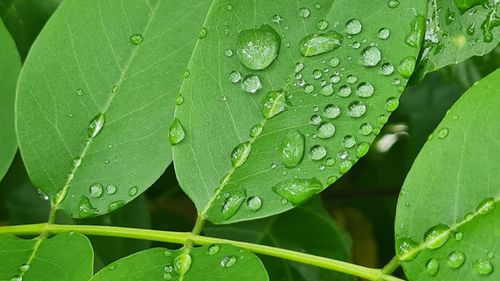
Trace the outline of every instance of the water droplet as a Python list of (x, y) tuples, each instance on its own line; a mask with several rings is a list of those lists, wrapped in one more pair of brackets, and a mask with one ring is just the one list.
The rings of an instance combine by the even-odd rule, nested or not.
[(23, 281), (23, 278), (21, 276), (18, 276), (11, 278), (10, 281)]
[(128, 193), (130, 197), (135, 197), (133, 196), (137, 195), (138, 191), (138, 187), (137, 186), (133, 186), (135, 187), (130, 188), (129, 193)]
[(461, 232), (456, 232), (454, 236), (455, 240), (457, 241), (461, 241), (463, 238), (463, 233)]
[(119, 201), (115, 201), (109, 204), (108, 209), (110, 212), (118, 209), (124, 206), (126, 202), (123, 200), (117, 200)]
[(241, 81), (242, 80), (242, 76), (240, 72), (238, 71), (232, 71), (229, 76), (229, 80), (233, 83), (237, 83)]
[(400, 260), (403, 261), (409, 261), (413, 260), (417, 257), (420, 252), (418, 248), (418, 244), (414, 241), (408, 238), (401, 238), (396, 240), (396, 246), (397, 254)]
[(438, 224), (427, 231), (424, 236), (424, 241), (427, 248), (432, 249), (437, 249), (444, 245), (448, 240), (451, 234), (451, 231), (449, 227), (443, 224)]
[(189, 270), (191, 266), (192, 262), (192, 260), (191, 256), (187, 253), (182, 253), (174, 259), (174, 269), (178, 274), (182, 275), (186, 274)]
[(254, 70), (262, 70), (271, 65), (278, 55), (280, 47), (281, 41), (280, 37), (272, 27), (268, 25), (263, 25), (258, 29), (253, 29), (241, 31), (238, 37), (237, 44), (237, 54), (240, 62), (248, 68)]
[(452, 251), (448, 256), (447, 260), (447, 264), (450, 268), (454, 269), (458, 269), (459, 268), (464, 264), (465, 260), (466, 259), (465, 254), (460, 251)]
[(353, 165), (352, 161), (348, 160), (345, 160), (341, 162), (339, 166), (339, 172), (340, 174), (344, 174), (348, 172), (352, 167)]
[(85, 218), (97, 215), (97, 209), (93, 207), (90, 201), (87, 197), (81, 197), (79, 201), (78, 208), (80, 218)]
[(91, 138), (95, 138), (101, 131), (104, 126), (105, 120), (105, 115), (102, 113), (99, 114), (93, 118), (89, 124), (88, 129), (88, 137)]
[(298, 205), (305, 202), (309, 199), (316, 193), (322, 191), (322, 185), (320, 181), (316, 178), (310, 179), (292, 179), (286, 180), (273, 186), (272, 190), (276, 193), (281, 196), (288, 201), (293, 205)]
[(247, 201), (247, 205), (248, 209), (254, 212), (255, 212), (261, 209), (262, 205), (262, 199), (258, 196), (250, 196)]
[(237, 145), (232, 151), (230, 156), (232, 165), (235, 169), (239, 167), (245, 163), (250, 153), (252, 148), (251, 143), (247, 141), (247, 142), (242, 143)]
[(348, 135), (344, 137), (343, 142), (343, 146), (346, 148), (350, 148), (354, 147), (355, 143), (356, 145), (356, 140), (354, 136)]
[(335, 105), (331, 104), (325, 106), (324, 113), (324, 115), (326, 118), (333, 119), (337, 118), (341, 113), (341, 111), (339, 107)]
[(359, 159), (360, 158), (364, 156), (368, 153), (370, 146), (368, 143), (360, 143), (356, 148), (356, 155)]
[(130, 42), (134, 45), (138, 45), (142, 43), (143, 41), (143, 36), (140, 34), (135, 34), (130, 37)]
[(378, 38), (381, 38), (379, 39), (385, 40), (389, 38), (390, 36), (390, 30), (386, 28), (381, 28), (378, 32)]
[(263, 130), (263, 126), (260, 124), (256, 124), (258, 125), (253, 126), (250, 132), (250, 137), (253, 138), (257, 138), (261, 134)]
[(327, 152), (325, 147), (320, 145), (316, 145), (312, 147), (311, 146), (309, 157), (313, 160), (318, 161), (322, 159), (326, 156)]
[(295, 73), (298, 73), (302, 71), (304, 67), (304, 64), (302, 63), (297, 63), (295, 66)]
[(479, 259), (474, 262), (473, 267), (474, 271), (478, 274), (483, 276), (490, 275), (494, 270), (493, 266), (489, 260), (481, 259)]
[(311, 118), (311, 122), (313, 125), (317, 125), (320, 124), (322, 119), (321, 118), (319, 115), (313, 115)]
[(221, 267), (228, 268), (229, 268), (235, 265), (237, 261), (236, 257), (231, 255), (232, 256), (227, 256), (223, 258), (220, 262)]
[(277, 14), (272, 17), (272, 21), (277, 24), (280, 24), (283, 20), (280, 15)]
[(260, 79), (257, 75), (247, 75), (243, 80), (242, 84), (242, 88), (245, 92), (250, 93), (256, 93), (260, 88), (261, 90), (262, 86)]
[(494, 252), (490, 251), (487, 253), (487, 255), (489, 259), (493, 259), (495, 256)]
[(225, 193), (224, 197), (225, 197), (221, 210), (222, 217), (226, 220), (227, 220), (234, 216), (240, 208), (246, 198), (246, 190), (242, 189), (238, 190), (237, 190), (230, 193)]
[(447, 128), (442, 128), (438, 131), (438, 135), (437, 133), (439, 139), (443, 139), (447, 137), (449, 133), (449, 129)]
[(401, 61), (398, 67), (398, 72), (405, 78), (410, 78), (412, 74), (416, 64), (416, 58), (414, 57), (407, 57), (402, 60)]
[(319, 30), (323, 30), (327, 29), (329, 24), (328, 23), (326, 20), (320, 20), (317, 24), (317, 26)]
[(230, 49), (226, 49), (224, 53), (226, 57), (232, 57), (233, 55), (233, 50), (229, 48)]
[(352, 84), (356, 83), (358, 79), (355, 75), (348, 75), (346, 81), (347, 83)]
[(185, 137), (185, 133), (183, 128), (178, 118), (174, 118), (174, 120), (170, 128), (169, 135), (169, 140), (172, 145), (176, 145), (183, 141)]
[(334, 89), (332, 85), (330, 84), (326, 84), (328, 85), (323, 86), (320, 91), (320, 93), (324, 96), (330, 96), (334, 93)]
[(314, 90), (315, 89), (313, 85), (309, 84), (304, 87), (304, 92), (310, 94), (308, 93), (312, 93)]
[(286, 110), (288, 105), (287, 96), (286, 98), (287, 93), (283, 91), (273, 91), (268, 93), (263, 97), (262, 102), (262, 114), (264, 118), (268, 119), (273, 117), (277, 115)]
[(354, 35), (359, 34), (362, 30), (362, 26), (361, 22), (357, 19), (352, 19), (348, 21), (345, 26), (345, 31), (347, 34)]
[(392, 75), (394, 72), (394, 66), (392, 64), (388, 63), (385, 63), (381, 65), (381, 69), (380, 70), (383, 75), (386, 76)]
[(28, 264), (24, 264), (20, 266), (19, 270), (24, 273), (25, 272), (26, 272), (30, 269), (30, 265)]
[(282, 162), (285, 167), (289, 168), (293, 168), (299, 165), (302, 160), (304, 153), (304, 149), (305, 141), (303, 135), (299, 131), (295, 130), (289, 130), (285, 136), (281, 145), (280, 150), (281, 151), (280, 156)]
[(400, 3), (398, 0), (389, 0), (388, 3), (388, 7), (392, 8), (393, 9), (398, 7)]
[(365, 105), (362, 102), (356, 101), (350, 104), (348, 108), (348, 112), (351, 117), (353, 117), (357, 118), (361, 117), (365, 114), (367, 109)]
[(103, 189), (102, 185), (98, 183), (93, 183), (89, 188), (89, 193), (91, 197), (96, 198), (100, 198), (103, 194)]
[(367, 123), (365, 123), (360, 126), (360, 134), (365, 135), (363, 136), (367, 136), (369, 135), (373, 132), (373, 128), (371, 124)]
[(411, 23), (410, 26), (411, 26), (411, 30), (410, 34), (406, 36), (405, 41), (407, 45), (417, 48), (419, 48), (423, 38), (426, 25), (425, 21), (426, 19), (425, 17), (421, 15), (417, 15)]
[(301, 8), (299, 11), (299, 16), (303, 17), (304, 18), (308, 18), (310, 14), (310, 10), (306, 8)]
[(359, 97), (367, 98), (372, 96), (374, 93), (374, 89), (373, 85), (367, 82), (363, 82), (359, 84), (357, 88), (356, 93)]
[(432, 276), (436, 276), (437, 275), (439, 271), (440, 263), (438, 259), (433, 258), (429, 260), (428, 260), (426, 264), (426, 272), (430, 275)]
[(176, 98), (176, 105), (182, 105), (184, 101), (184, 99), (182, 95), (178, 95)]
[(215, 244), (208, 246), (208, 254), (211, 256), (216, 255), (220, 250), (220, 246), (216, 244)]
[(307, 57), (314, 56), (326, 53), (334, 50), (340, 47), (342, 43), (343, 36), (336, 32), (331, 31), (326, 33), (317, 33), (308, 35), (301, 40), (300, 45), (300, 51), (303, 56)]
[(382, 55), (380, 51), (377, 47), (373, 46), (369, 46), (362, 50), (360, 60), (362, 64), (368, 67), (373, 67), (377, 65), (381, 60)]
[(395, 97), (391, 97), (386, 100), (386, 104), (385, 107), (386, 111), (391, 112), (395, 111), (398, 108), (399, 104), (399, 99)]
[(331, 58), (328, 63), (328, 65), (334, 68), (338, 66), (340, 63), (340, 59), (336, 57), (332, 58)]
[(208, 32), (206, 28), (204, 27), (200, 30), (199, 35), (199, 39), (204, 39), (207, 35)]
[(347, 97), (351, 95), (352, 91), (352, 90), (349, 86), (345, 85), (344, 85), (339, 88), (339, 90), (338, 95), (342, 97)]
[(496, 203), (494, 198), (487, 198), (480, 203), (476, 209), (477, 212), (482, 215), (485, 215), (493, 213), (493, 212), (496, 207)]
[(334, 125), (330, 122), (323, 122), (318, 128), (318, 137), (324, 139), (332, 138), (335, 133), (336, 129)]
[(335, 74), (330, 77), (330, 81), (335, 84), (339, 83), (341, 79), (339, 75), (337, 74)]

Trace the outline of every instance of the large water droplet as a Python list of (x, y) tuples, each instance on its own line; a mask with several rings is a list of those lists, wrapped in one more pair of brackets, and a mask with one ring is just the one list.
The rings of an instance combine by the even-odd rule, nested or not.
[(246, 194), (246, 190), (242, 189), (234, 191), (230, 193), (225, 193), (224, 196), (224, 201), (221, 210), (222, 217), (226, 220), (227, 220), (234, 216), (240, 208), (247, 196)]
[(105, 115), (102, 113), (99, 114), (93, 118), (89, 124), (88, 129), (88, 137), (91, 138), (95, 138), (101, 131), (104, 126), (105, 122)]
[(232, 165), (235, 169), (239, 167), (245, 163), (250, 153), (252, 148), (251, 143), (247, 141), (247, 142), (242, 143), (237, 145), (232, 151), (230, 156)]
[(476, 211), (480, 214), (484, 215), (491, 214), (494, 210), (496, 207), (496, 203), (494, 198), (488, 198), (479, 203), (478, 208), (477, 206)]
[(268, 25), (264, 25), (257, 29), (253, 29), (241, 31), (238, 37), (237, 46), (237, 54), (240, 62), (248, 68), (254, 70), (261, 70), (267, 68), (275, 60), (278, 55), (281, 41), (280, 37), (273, 28)]
[(242, 88), (245, 92), (250, 93), (256, 93), (260, 88), (261, 90), (262, 86), (260, 79), (257, 75), (247, 75), (243, 80), (242, 84)]
[(365, 114), (367, 109), (365, 105), (362, 102), (356, 101), (350, 104), (348, 108), (348, 112), (351, 117), (353, 117), (357, 118), (361, 117)]
[(452, 251), (448, 256), (447, 260), (447, 264), (450, 268), (454, 269), (458, 269), (459, 268), (464, 264), (465, 260), (466, 259), (465, 254), (460, 251)]
[(262, 102), (262, 112), (263, 116), (267, 119), (271, 118), (286, 110), (287, 106), (288, 106), (287, 93), (283, 91), (273, 91), (268, 93), (263, 97)]
[(103, 194), (103, 189), (102, 185), (98, 183), (93, 183), (89, 188), (89, 192), (91, 197), (96, 198), (100, 198)]
[(352, 19), (348, 21), (345, 26), (345, 31), (347, 34), (354, 35), (359, 34), (362, 30), (362, 26), (361, 22), (357, 19)]
[(440, 263), (438, 259), (433, 258), (429, 260), (428, 260), (426, 264), (426, 272), (430, 275), (432, 276), (436, 276), (437, 275), (439, 271)]
[(228, 268), (229, 268), (235, 265), (237, 261), (236, 257), (231, 255), (232, 256), (227, 256), (223, 258), (220, 262), (221, 267)]
[(369, 46), (362, 50), (360, 58), (361, 63), (366, 66), (369, 67), (373, 67), (377, 65), (381, 60), (382, 56), (380, 51), (377, 47), (373, 46)]
[(262, 199), (258, 196), (250, 196), (247, 201), (247, 205), (248, 209), (254, 212), (255, 212), (261, 209), (262, 205)]
[(335, 126), (330, 122), (323, 122), (318, 128), (318, 137), (323, 139), (327, 139), (332, 137), (335, 134), (336, 130)]
[(191, 266), (192, 262), (192, 260), (191, 256), (187, 253), (182, 253), (174, 259), (174, 269), (178, 274), (182, 275), (186, 274), (189, 270)]
[(418, 244), (414, 241), (408, 238), (401, 238), (396, 240), (396, 246), (397, 254), (400, 260), (403, 261), (409, 261), (413, 260), (417, 257), (420, 252), (418, 248)]
[(334, 50), (340, 47), (342, 43), (343, 36), (336, 32), (331, 31), (326, 33), (317, 33), (308, 35), (301, 40), (300, 45), (300, 51), (302, 55), (307, 57), (312, 56), (323, 54)]
[(398, 72), (405, 78), (410, 78), (415, 68), (416, 62), (416, 58), (414, 57), (407, 57), (402, 60), (401, 60), (399, 65), (398, 68)]
[(325, 147), (321, 145), (316, 145), (312, 147), (311, 148), (309, 154), (310, 158), (313, 160), (318, 161), (322, 159), (326, 156), (327, 152)]
[(451, 235), (451, 231), (449, 227), (443, 224), (438, 224), (427, 231), (424, 236), (424, 241), (427, 248), (432, 249), (436, 249), (441, 247), (447, 242)]
[(425, 21), (426, 19), (425, 17), (421, 15), (417, 15), (411, 23), (411, 32), (406, 36), (405, 41), (407, 45), (417, 48), (419, 47), (421, 43), (423, 38), (426, 25)]
[(303, 135), (297, 130), (289, 130), (285, 136), (281, 145), (280, 150), (280, 157), (282, 162), (285, 167), (289, 168), (293, 168), (299, 165), (302, 160), (304, 153), (304, 145), (305, 143)]
[(492, 264), (489, 260), (483, 259), (479, 259), (474, 262), (473, 267), (474, 270), (477, 274), (482, 275), (484, 276), (489, 275), (494, 271), (494, 268)]
[(176, 145), (183, 141), (185, 137), (185, 133), (183, 128), (178, 118), (174, 118), (174, 120), (170, 128), (169, 133), (169, 140), (172, 145)]
[(309, 199), (316, 193), (322, 190), (322, 185), (320, 181), (316, 178), (310, 179), (294, 179), (286, 180), (273, 186), (272, 190), (276, 193), (281, 196), (294, 205), (298, 205), (305, 202)]

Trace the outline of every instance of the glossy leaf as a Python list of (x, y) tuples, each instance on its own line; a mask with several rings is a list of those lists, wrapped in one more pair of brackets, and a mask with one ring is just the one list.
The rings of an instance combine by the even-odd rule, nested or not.
[(117, 280), (140, 281), (175, 280), (196, 281), (204, 281), (208, 280), (213, 281), (238, 280), (245, 281), (265, 281), (269, 280), (265, 269), (260, 260), (254, 254), (234, 247), (229, 245), (213, 245), (192, 249), (188, 258), (178, 258), (183, 255), (183, 250), (172, 251), (164, 248), (156, 248), (143, 251), (122, 259), (116, 262), (111, 264), (96, 274), (90, 281), (104, 281)]
[(67, 234), (61, 234), (45, 240), (38, 245), (36, 239), (30, 240), (26, 240), (8, 235), (0, 235), (0, 280), (11, 280), (64, 281), (68, 280), (75, 281), (87, 281), (93, 275), (93, 254), (91, 245), (86, 237), (77, 233), (71, 233)]
[[(321, 204), (320, 198), (316, 199), (291, 211), (274, 217), (250, 222), (243, 222), (228, 226), (213, 226), (205, 228), (207, 235), (278, 247), (341, 260), (349, 260), (351, 247), (351, 242), (348, 236), (332, 219)], [(269, 273), (271, 280), (293, 281), (300, 280), (313, 280), (317, 281), (330, 280), (342, 281), (349, 280), (354, 280), (354, 278), (337, 272), (304, 265), (272, 257), (262, 256), (261, 258)]]
[(197, 2), (127, 0), (122, 2), (118, 9), (114, 2), (99, 0), (83, 1), (69, 0), (64, 2), (50, 20), (31, 50), (22, 72), (17, 107), (18, 134), (22, 155), (33, 183), (53, 200), (59, 192), (63, 200), (60, 207), (76, 218), (106, 213), (117, 209), (140, 194), (159, 177), (171, 160), (168, 138), (168, 126), (174, 103), (187, 62), (195, 43), (202, 20), (194, 15), (206, 12), (208, 4)]
[(500, 233), (499, 229), (500, 209), (497, 205), (500, 198), (500, 181), (497, 174), (500, 167), (497, 158), (500, 153), (500, 147), (495, 140), (499, 138), (497, 106), (500, 102), (500, 71), (498, 70), (477, 83), (460, 98), (440, 124), (417, 158), (405, 182), (398, 204), (396, 223), (397, 242), (403, 267), (409, 279), (422, 281), (431, 280), (498, 280), (500, 276), (498, 261)]
[[(402, 1), (398, 7), (390, 8), (386, 0), (368, 1), (323, 1), (313, 4), (309, 1), (242, 1), (228, 4), (216, 1), (209, 12), (203, 33), (189, 65), (189, 76), (182, 85), (183, 102), (176, 110), (176, 122), (172, 125), (171, 135), (175, 136), (174, 156), (177, 175), (181, 186), (195, 203), (199, 212), (215, 223), (227, 223), (264, 217), (282, 212), (302, 203), (325, 188), (350, 169), (355, 162), (366, 153), (376, 134), (398, 104), (398, 97), (413, 69), (418, 50), (405, 44), (405, 36), (411, 32), (410, 25), (416, 14), (425, 14), (426, 1)], [(242, 63), (236, 54), (242, 49), (249, 53), (249, 46), (260, 47), (265, 58), (255, 55), (253, 68), (269, 62), (267, 56), (273, 56), (274, 44), (269, 49), (262, 33), (279, 33), (281, 42), (277, 58), (263, 71), (251, 71), (247, 58)], [(258, 210), (250, 208), (246, 201), (257, 195), (263, 202)], [(255, 41), (241, 45), (241, 36), (248, 38), (248, 30), (253, 30)], [(363, 124), (370, 129), (361, 134), (359, 129)], [(419, 36), (424, 31), (422, 27), (414, 32)]]
[(500, 3), (495, 0), (433, 0), (429, 2), (428, 21), (422, 57), (419, 66), (419, 76), (422, 76), (429, 72), (435, 71), (448, 65), (460, 63), (473, 56), (481, 56), (490, 52), (496, 47), (500, 41), (500, 17), (498, 16)]
[(50, 16), (62, 1), (63, 0), (46, 0), (42, 1), (34, 0), (26, 0), (22, 1), (14, 0), (0, 0), (0, 16), (14, 37), (20, 53), (23, 58), (25, 58), (31, 45)]
[(0, 90), (0, 132), (0, 179), (2, 179), (9, 167), (14, 157), (17, 147), (14, 119), (14, 106), (17, 80), (21, 66), (20, 58), (14, 42), (8, 31), (0, 20)]

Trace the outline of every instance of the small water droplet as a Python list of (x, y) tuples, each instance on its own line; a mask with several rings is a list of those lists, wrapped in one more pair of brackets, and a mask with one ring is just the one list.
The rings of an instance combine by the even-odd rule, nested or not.
[(415, 68), (416, 62), (416, 58), (414, 57), (407, 57), (402, 60), (401, 60), (399, 65), (398, 68), (398, 72), (405, 78), (410, 78)]
[(176, 145), (183, 141), (185, 137), (185, 133), (183, 128), (178, 118), (174, 118), (174, 120), (170, 128), (169, 135), (169, 140), (172, 145)]
[(358, 79), (355, 75), (348, 75), (346, 81), (347, 83), (352, 84), (356, 83)]
[(184, 101), (184, 97), (183, 96), (179, 94), (176, 98), (176, 105), (182, 105)]
[(233, 55), (233, 50), (229, 48), (227, 49), (226, 49), (224, 53), (226, 57), (232, 57)]
[(390, 97), (392, 98), (388, 98), (386, 101), (385, 107), (386, 111), (391, 112), (395, 111), (398, 108), (399, 104), (399, 99), (395, 97)]
[(366, 136), (370, 135), (373, 131), (373, 129), (372, 125), (368, 123), (365, 123), (360, 126), (360, 133), (365, 136)]
[(233, 83), (237, 83), (241, 81), (242, 80), (242, 76), (240, 72), (238, 71), (232, 71), (229, 76), (229, 80)]
[(311, 147), (309, 155), (312, 160), (318, 161), (322, 159), (326, 156), (327, 152), (325, 147), (321, 145), (316, 145), (312, 147)]
[(362, 26), (361, 22), (357, 19), (352, 19), (348, 21), (345, 26), (345, 31), (347, 34), (354, 35), (359, 34), (362, 30)]
[(220, 250), (220, 246), (217, 244), (213, 244), (208, 247), (208, 254), (211, 256), (216, 255)]
[(478, 207), (476, 209), (477, 212), (482, 215), (485, 215), (493, 213), (493, 212), (496, 207), (496, 202), (494, 198), (488, 198), (479, 203)]
[(409, 261), (413, 260), (417, 257), (420, 252), (418, 248), (418, 244), (414, 241), (408, 238), (401, 238), (396, 240), (396, 246), (397, 254), (400, 260), (403, 261)]
[(26, 272), (30, 269), (30, 265), (28, 264), (24, 264), (20, 266), (19, 270), (24, 273), (25, 272)]
[(310, 179), (292, 179), (286, 180), (273, 186), (272, 190), (276, 193), (281, 196), (286, 200), (285, 204), (289, 202), (293, 205), (298, 205), (305, 202), (309, 199), (316, 193), (322, 190), (322, 185), (320, 181), (316, 178)]
[(336, 130), (335, 126), (330, 122), (323, 122), (318, 128), (318, 137), (323, 139), (327, 139), (333, 137), (334, 133), (335, 135)]
[(240, 62), (248, 68), (254, 70), (262, 70), (271, 65), (278, 55), (280, 47), (281, 41), (280, 37), (272, 27), (268, 25), (263, 25), (258, 29), (252, 29), (241, 31), (238, 37), (237, 44), (237, 54)]
[(339, 88), (338, 95), (341, 97), (347, 97), (351, 95), (352, 91), (351, 87), (347, 86), (349, 85), (344, 85)]
[(99, 114), (93, 118), (89, 124), (88, 129), (88, 137), (91, 138), (95, 138), (101, 131), (104, 126), (105, 122), (105, 115), (102, 113)]
[(100, 198), (103, 194), (103, 189), (102, 185), (98, 183), (93, 183), (89, 188), (89, 193), (91, 197), (96, 198)]
[(308, 18), (310, 14), (310, 10), (307, 8), (300, 8), (299, 12), (299, 16), (301, 16), (303, 18)]
[(340, 116), (341, 112), (340, 108), (337, 106), (332, 104), (328, 104), (330, 105), (325, 106), (324, 112), (324, 116), (327, 118), (332, 119), (338, 118), (336, 117)]
[(443, 246), (448, 240), (451, 234), (451, 231), (449, 227), (443, 224), (439, 224), (431, 228), (425, 233), (424, 238), (425, 246), (430, 249), (437, 249)]
[(304, 149), (305, 141), (303, 135), (299, 131), (295, 130), (289, 130), (285, 136), (281, 145), (280, 150), (280, 155), (281, 161), (285, 167), (289, 168), (293, 168), (299, 165), (302, 160), (304, 153)]
[(333, 31), (330, 31), (326, 33), (320, 33), (310, 34), (306, 36), (301, 40), (300, 45), (300, 51), (303, 56), (307, 57), (314, 56), (326, 53), (334, 50), (340, 47), (342, 43), (343, 36), (338, 33)]
[(273, 117), (279, 114), (287, 109), (288, 103), (287, 97), (287, 93), (283, 91), (273, 91), (266, 94), (262, 99), (262, 114), (264, 118), (268, 119)]
[(361, 63), (365, 66), (369, 67), (373, 67), (377, 65), (381, 60), (382, 56), (380, 51), (377, 47), (373, 46), (369, 46), (362, 50), (360, 58)]
[(379, 39), (385, 40), (389, 38), (390, 36), (390, 30), (386, 28), (381, 28), (378, 32), (378, 38), (381, 38)]
[(237, 260), (235, 256), (230, 255), (223, 258), (220, 262), (221, 267), (225, 268), (229, 268), (232, 267), (236, 264)]
[(434, 276), (435, 276), (438, 274), (440, 266), (440, 263), (438, 259), (433, 258), (429, 260), (428, 260), (426, 264), (426, 271), (429, 275)]
[(353, 165), (352, 161), (348, 160), (343, 160), (345, 161), (340, 162), (339, 168), (339, 172), (340, 174), (344, 174), (348, 172), (352, 167)]
[(366, 98), (371, 97), (374, 93), (374, 89), (373, 85), (367, 82), (363, 82), (359, 84), (356, 90), (356, 94), (360, 97)]
[(133, 196), (137, 195), (138, 191), (138, 187), (137, 186), (133, 186), (135, 187), (130, 188), (129, 193), (128, 193), (130, 197), (135, 197)]
[(124, 206), (126, 202), (123, 200), (117, 200), (119, 201), (115, 201), (109, 204), (108, 209), (110, 212), (118, 209)]
[(334, 93), (334, 89), (332, 85), (330, 84), (326, 84), (328, 85), (323, 86), (320, 91), (320, 93), (324, 96), (330, 96)]
[(463, 233), (461, 232), (456, 232), (454, 235), (455, 240), (457, 241), (461, 241), (463, 238)]
[(112, 195), (116, 193), (117, 189), (115, 185), (108, 185), (107, 184), (106, 189), (107, 194)]
[(361, 117), (365, 114), (367, 109), (365, 105), (362, 102), (356, 101), (350, 104), (348, 108), (348, 112), (351, 117), (357, 118)]
[(356, 145), (356, 140), (354, 136), (348, 135), (344, 137), (343, 142), (343, 146), (346, 148), (350, 148), (354, 147), (355, 143)]
[(360, 158), (364, 156), (368, 153), (370, 146), (368, 143), (360, 143), (356, 148), (356, 155), (359, 159)]
[(250, 132), (250, 137), (252, 138), (256, 138), (261, 135), (261, 134), (263, 130), (263, 126), (260, 124), (256, 124), (258, 125), (253, 126)]
[(142, 43), (143, 41), (143, 36), (140, 34), (135, 34), (130, 37), (130, 42), (134, 45), (138, 45)]
[(452, 251), (448, 256), (447, 260), (447, 264), (450, 268), (454, 269), (458, 269), (459, 268), (464, 264), (465, 260), (466, 259), (465, 254), (460, 251)]
[(323, 30), (327, 29), (329, 24), (328, 25), (328, 21), (324, 20), (320, 20), (319, 22), (318, 20), (317, 26), (319, 30)]
[(80, 218), (85, 218), (97, 215), (97, 209), (93, 207), (90, 201), (87, 197), (81, 197), (78, 204), (78, 209)]
[(474, 271), (478, 274), (483, 276), (490, 275), (494, 270), (492, 263), (488, 260), (483, 259), (479, 259), (474, 262), (473, 267)]
[(230, 155), (232, 166), (235, 168), (237, 168), (244, 164), (250, 154), (252, 148), (251, 143), (247, 141), (247, 142), (242, 143), (237, 145), (233, 150)]
[(328, 62), (328, 65), (334, 68), (338, 66), (340, 63), (340, 59), (336, 57), (331, 58)]
[(400, 3), (398, 0), (389, 0), (388, 3), (388, 7), (392, 8), (393, 9), (398, 7)]
[(221, 210), (222, 217), (226, 220), (227, 220), (234, 216), (240, 208), (247, 196), (246, 194), (246, 190), (242, 189), (240, 189), (224, 195), (224, 201), (222, 205)]
[(199, 35), (199, 39), (203, 39), (207, 36), (208, 30), (204, 27), (200, 30)]
[(438, 135), (437, 133), (439, 139), (443, 139), (447, 137), (449, 133), (449, 129), (447, 128), (442, 128), (438, 131)]
[(247, 201), (247, 205), (248, 209), (254, 212), (255, 212), (261, 209), (262, 205), (262, 199), (258, 196), (250, 196)]
[(182, 253), (174, 259), (174, 271), (181, 275), (185, 275), (189, 270), (191, 266), (192, 262), (192, 260), (191, 256), (187, 253)]
[(260, 88), (261, 90), (262, 86), (260, 79), (257, 75), (247, 75), (243, 80), (242, 84), (242, 88), (245, 92), (250, 93), (256, 93)]

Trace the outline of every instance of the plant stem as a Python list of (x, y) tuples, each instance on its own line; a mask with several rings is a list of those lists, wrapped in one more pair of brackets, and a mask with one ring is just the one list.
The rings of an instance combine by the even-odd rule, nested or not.
[(185, 244), (187, 240), (197, 245), (224, 244), (228, 244), (248, 250), (252, 252), (284, 259), (340, 272), (359, 277), (373, 281), (405, 281), (393, 276), (386, 275), (379, 269), (369, 268), (341, 261), (269, 246), (237, 241), (201, 236), (193, 233), (164, 231), (106, 226), (78, 225), (35, 224), (29, 225), (10, 226), (0, 227), (0, 234), (4, 233), (20, 235), (35, 235), (47, 231), (52, 234), (71, 232), (76, 232), (89, 235), (119, 237), (180, 244)]

